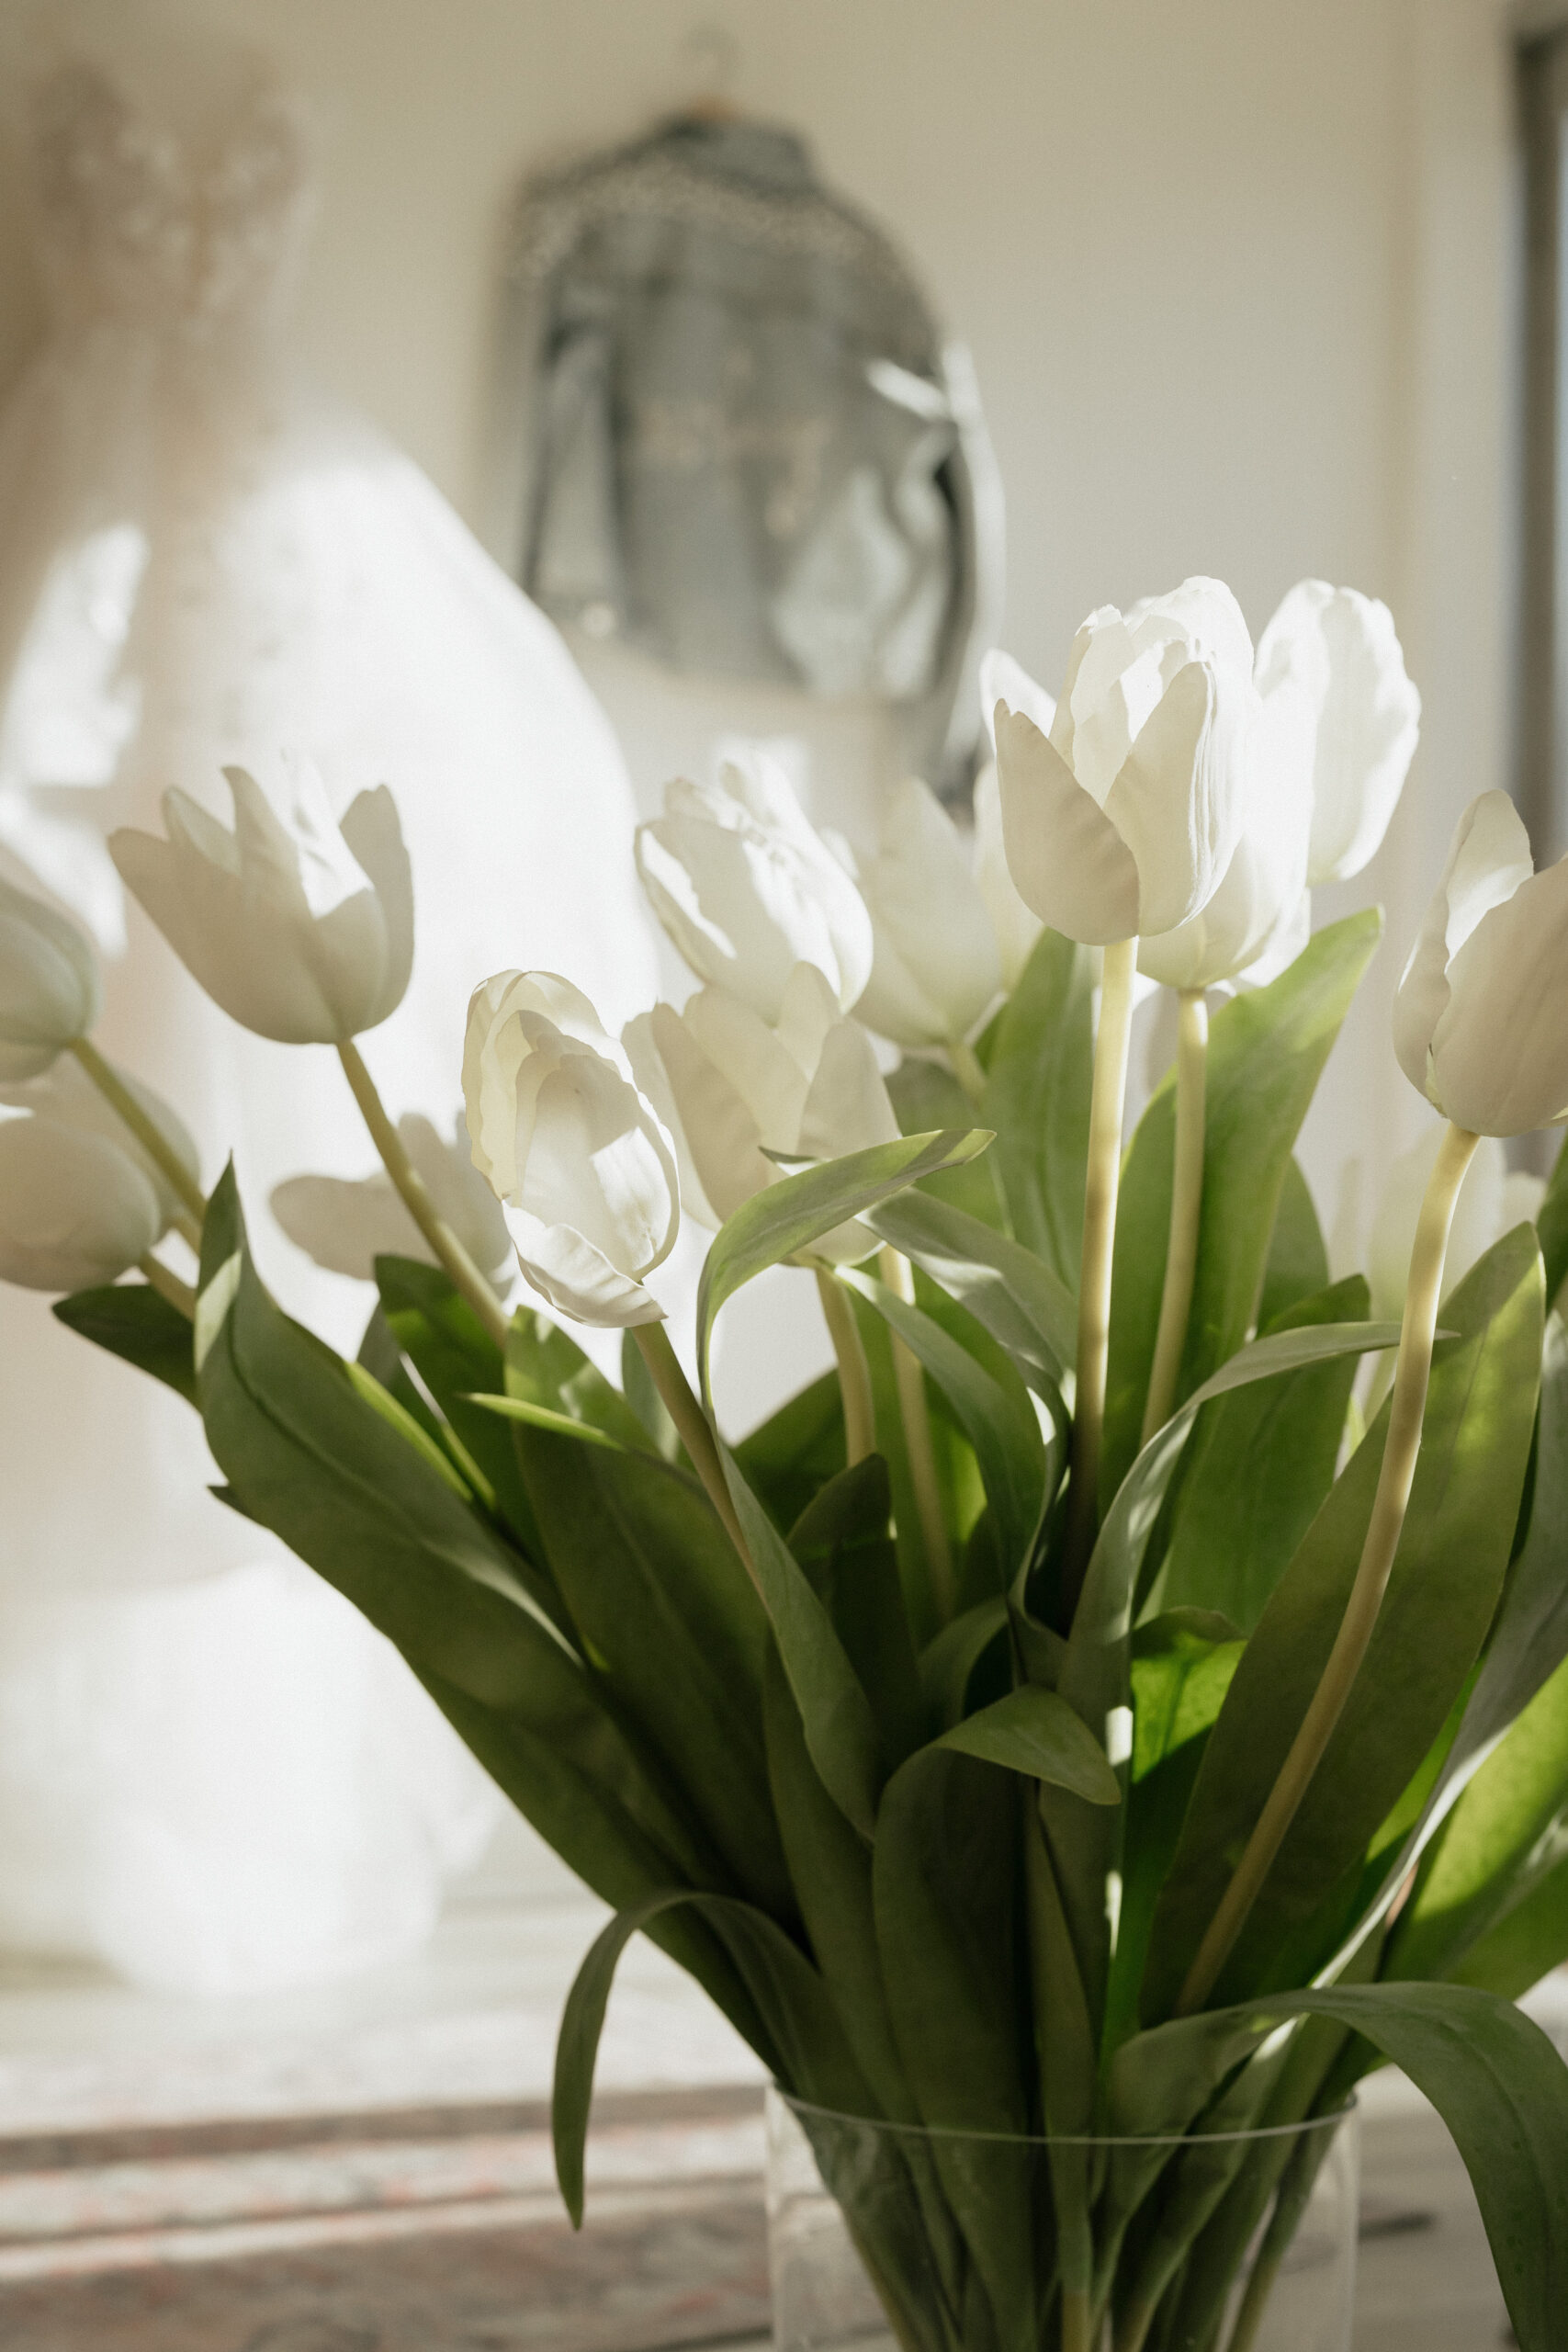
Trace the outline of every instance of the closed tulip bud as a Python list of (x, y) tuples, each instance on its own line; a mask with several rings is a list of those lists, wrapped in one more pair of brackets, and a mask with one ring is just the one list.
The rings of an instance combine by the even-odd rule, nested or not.
[(177, 789), (164, 795), (166, 840), (124, 828), (111, 836), (110, 850), (123, 880), (206, 992), (242, 1026), (279, 1042), (342, 1044), (385, 1020), (399, 1005), (409, 983), (413, 950), (413, 908), (409, 862), (391, 794), (383, 786), (359, 794), (339, 825), (333, 822), (321, 778), (303, 762), (291, 770), (288, 806), (278, 811), (245, 770), (225, 769), (236, 820), (231, 832)]
[[(716, 1226), (787, 1171), (768, 1156), (827, 1160), (897, 1138), (898, 1127), (868, 1035), (857, 1021), (843, 1017), (819, 969), (803, 963), (790, 978), (777, 1027), (769, 1027), (748, 1007), (720, 989), (700, 990), (680, 1012), (663, 1002), (630, 1026), (626, 1042), (646, 1087), (665, 1089), (700, 1191), (688, 1204), (699, 1220)], [(877, 1245), (869, 1230), (856, 1223), (840, 1228), (813, 1246), (815, 1254), (830, 1258), (860, 1259)]]
[(133, 1152), (100, 1133), (13, 1110), (0, 1114), (0, 1281), (58, 1295), (113, 1282), (152, 1249), (167, 1227), (166, 1209), (148, 1171)]
[(993, 718), (1007, 859), (1018, 893), (1044, 923), (1090, 945), (1172, 931), (1205, 907), (1226, 875), (1240, 833), (1245, 760), (1255, 700), (1250, 639), (1235, 599), (1220, 582), (1199, 579), (1122, 614), (1109, 605), (1091, 615), (1075, 638), (1064, 689), (1047, 728), (1040, 725), (1050, 699), (990, 656), (982, 672), (982, 694)]
[(925, 784), (911, 779), (892, 795), (884, 808), (878, 854), (856, 876), (873, 923), (874, 956), (871, 977), (857, 1006), (858, 1018), (906, 1049), (943, 1046), (965, 1041), (999, 993), (1002, 965), (992, 922), (958, 831)]
[(823, 973), (842, 1012), (856, 1002), (869, 978), (873, 957), (872, 922), (854, 882), (807, 820), (782, 769), (759, 754), (741, 765), (727, 765), (716, 786), (676, 781), (666, 788), (664, 815), (638, 828), (637, 865), (650, 904), (682, 957), (702, 981), (727, 989), (769, 1023), (778, 1021), (786, 984), (797, 962), (809, 962)]
[(1285, 674), (1294, 674), (1307, 689), (1314, 706), (1313, 807), (1308, 877), (1313, 886), (1354, 876), (1364, 868), (1381, 844), (1407, 775), (1418, 739), (1421, 699), (1406, 673), (1401, 647), (1388, 607), (1354, 591), (1306, 579), (1286, 595), (1258, 641), (1257, 682), (1266, 695)]
[[(269, 1198), (274, 1215), (286, 1236), (324, 1269), (363, 1280), (375, 1280), (375, 1259), (386, 1255), (434, 1261), (434, 1254), (389, 1176), (381, 1170), (360, 1181), (302, 1174), (276, 1185)], [(398, 1121), (398, 1133), (439, 1215), (482, 1272), (494, 1276), (512, 1257), (511, 1238), (498, 1200), (474, 1166), (460, 1114), (451, 1141), (421, 1114), (408, 1114)]]
[[(167, 1175), (143, 1148), (117, 1111), (73, 1057), (58, 1059), (43, 1076), (19, 1085), (0, 1085), (0, 1119), (7, 1110), (29, 1113), (40, 1123), (104, 1139), (130, 1159), (153, 1190), (161, 1216), (160, 1236), (180, 1213), (183, 1204)], [(199, 1178), (199, 1160), (195, 1142), (173, 1109), (151, 1088), (111, 1064), (110, 1072), (162, 1136), (175, 1159), (184, 1165), (195, 1183)]]
[(100, 992), (96, 959), (90, 943), (73, 922), (52, 909), (0, 879), (0, 1083), (24, 1080), (47, 1070), (59, 1055), (91, 1029), (99, 1011)]
[(568, 982), (549, 973), (500, 973), (475, 992), (469, 1009), (462, 1069), (466, 1115), (474, 1164), (499, 1200), (525, 1278), (553, 1307), (582, 1323), (623, 1328), (662, 1319), (663, 1309), (643, 1283), (672, 1249), (681, 1221), (676, 1167), (670, 1137), (634, 1082), (624, 1051), (604, 1030), (592, 1003)]
[(1568, 1109), (1568, 858), (1536, 875), (1528, 834), (1506, 794), (1489, 790), (1472, 802), (1459, 822), (1443, 875), (1401, 979), (1393, 1009), (1393, 1045), (1404, 1073), (1455, 1125), (1477, 1134), (1507, 1136), (1557, 1121)]

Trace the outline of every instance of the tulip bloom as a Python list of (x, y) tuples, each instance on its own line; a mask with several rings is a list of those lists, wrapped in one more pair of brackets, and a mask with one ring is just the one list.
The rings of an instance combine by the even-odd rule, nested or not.
[(122, 878), (205, 991), (242, 1026), (278, 1042), (344, 1044), (395, 1012), (408, 986), (413, 953), (413, 908), (409, 864), (392, 797), (384, 786), (358, 795), (338, 826), (333, 822), (321, 778), (307, 763), (292, 770), (289, 805), (279, 812), (245, 770), (225, 769), (236, 820), (231, 833), (184, 793), (171, 789), (163, 801), (167, 840), (124, 828), (111, 836), (109, 847)]
[(1381, 844), (1402, 790), (1418, 739), (1421, 698), (1405, 673), (1403, 653), (1389, 609), (1380, 601), (1309, 578), (1290, 590), (1263, 633), (1258, 650), (1257, 680), (1265, 696), (1288, 674), (1299, 679), (1314, 705), (1313, 796), (1308, 880), (1312, 887), (1362, 871)]
[[(379, 1171), (359, 1182), (310, 1174), (291, 1178), (275, 1187), (269, 1198), (274, 1216), (287, 1237), (325, 1269), (362, 1280), (375, 1280), (375, 1259), (388, 1254), (434, 1260), (436, 1256), (389, 1174)], [(494, 1276), (511, 1256), (511, 1238), (498, 1201), (474, 1168), (460, 1117), (455, 1137), (450, 1141), (423, 1115), (410, 1113), (397, 1122), (397, 1130), (413, 1169), (423, 1182), (436, 1212), (481, 1272)]]
[(47, 905), (0, 879), (0, 1083), (24, 1080), (46, 1071), (60, 1054), (87, 1034), (97, 1017), (101, 997), (96, 959), (90, 943), (73, 923)]
[(173, 1182), (172, 1170), (182, 1170), (193, 1185), (200, 1170), (196, 1143), (174, 1111), (154, 1091), (114, 1065), (105, 1065), (108, 1075), (160, 1140), (163, 1164), (144, 1147), (122, 1114), (103, 1093), (99, 1085), (74, 1059), (62, 1058), (42, 1077), (23, 1084), (0, 1086), (0, 1120), (9, 1112), (24, 1112), (52, 1127), (101, 1137), (127, 1156), (153, 1188), (162, 1221), (160, 1234), (179, 1216), (189, 1191)]
[(996, 931), (959, 832), (926, 785), (911, 778), (888, 798), (882, 816), (879, 854), (856, 875), (873, 924), (874, 956), (871, 976), (857, 1006), (858, 1018), (878, 1033), (905, 1048), (963, 1046), (999, 993), (1002, 973)]
[(1192, 579), (1168, 596), (1145, 600), (1123, 615), (1110, 605), (1091, 614), (1075, 639), (1062, 696), (1042, 726), (1050, 701), (1010, 662), (1003, 670), (991, 656), (982, 673), (982, 696), (993, 714), (1007, 860), (1019, 894), (1043, 922), (1085, 944), (1104, 945), (1174, 929), (1205, 906), (1224, 878), (1241, 831), (1244, 765), (1254, 700), (1251, 642), (1234, 596), (1218, 582)]
[(568, 982), (551, 974), (508, 971), (487, 981), (471, 999), (464, 1049), (463, 1087), (474, 1164), (499, 1199), (525, 1278), (550, 1305), (581, 1321), (612, 1328), (661, 1320), (664, 1309), (643, 1285), (646, 1276), (669, 1256), (679, 1228), (680, 1204), (673, 1149), (657, 1115), (635, 1086), (625, 1054), (603, 1028), (592, 1003)]
[(769, 1024), (778, 1021), (789, 976), (799, 962), (812, 963), (825, 975), (840, 1011), (848, 1011), (863, 990), (874, 961), (871, 919), (852, 879), (809, 824), (781, 769), (760, 754), (742, 766), (726, 765), (716, 786), (676, 781), (666, 787), (664, 816), (638, 828), (636, 844), (637, 868), (651, 906), (684, 960), (702, 981), (727, 989)]
[[(765, 1154), (825, 1160), (897, 1138), (898, 1126), (867, 1035), (858, 1022), (841, 1017), (830, 989), (816, 966), (800, 964), (785, 988), (779, 1025), (772, 1030), (750, 1008), (718, 989), (699, 991), (680, 1013), (664, 1002), (628, 1026), (626, 1043), (647, 1093), (661, 1093), (697, 1188), (686, 1196), (698, 1221), (716, 1227), (785, 1171)], [(855, 1223), (813, 1245), (817, 1256), (859, 1258), (876, 1247), (874, 1236)]]
[(102, 1136), (62, 1127), (44, 1119), (21, 1115), (0, 1120), (0, 1281), (60, 1295), (114, 1281), (151, 1251), (165, 1228), (153, 1184), (130, 1154)]
[(1401, 979), (1393, 1009), (1393, 1044), (1404, 1075), (1458, 1127), (1472, 1134), (1508, 1136), (1555, 1122), (1568, 1111), (1568, 859), (1536, 875), (1528, 835), (1507, 795), (1495, 790), (1481, 794), (1461, 818), (1443, 874)]

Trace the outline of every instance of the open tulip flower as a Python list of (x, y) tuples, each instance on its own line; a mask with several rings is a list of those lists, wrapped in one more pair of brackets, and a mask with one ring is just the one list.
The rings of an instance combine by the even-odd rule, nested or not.
[(992, 712), (1008, 865), (1020, 895), (1045, 924), (1085, 944), (1102, 945), (1173, 929), (1203, 908), (1224, 876), (1241, 830), (1246, 750), (1255, 695), (1251, 642), (1235, 600), (1221, 583), (1195, 578), (1168, 596), (1146, 599), (1123, 615), (1110, 605), (1090, 614), (1075, 639), (1061, 697), (1043, 729), (1043, 697), (1032, 712), (1019, 688), (1017, 664), (983, 666), (982, 696)]
[(999, 995), (1002, 963), (992, 919), (964, 842), (934, 796), (923, 783), (910, 779), (890, 796), (883, 814), (878, 855), (860, 866), (856, 877), (873, 922), (874, 958), (870, 978), (856, 1008), (859, 1019), (905, 1049), (964, 1045)]
[(1398, 987), (1393, 1015), (1394, 1051), (1406, 1076), (1456, 1126), (1472, 1134), (1509, 1136), (1556, 1122), (1568, 1108), (1568, 859), (1536, 875), (1528, 833), (1507, 795), (1495, 790), (1479, 795), (1460, 820), (1442, 876)]
[(414, 914), (409, 864), (392, 797), (384, 786), (361, 793), (334, 824), (321, 778), (307, 762), (291, 768), (288, 804), (279, 810), (244, 769), (225, 769), (235, 813), (232, 832), (178, 789), (163, 797), (166, 840), (125, 828), (111, 835), (110, 850), (121, 877), (202, 988), (241, 1026), (280, 1042), (343, 1044), (387, 1019), (402, 1000), (412, 972)]
[(854, 882), (807, 820), (782, 768), (759, 753), (741, 764), (727, 764), (716, 786), (675, 781), (666, 788), (664, 815), (638, 828), (636, 848), (638, 871), (652, 908), (692, 971), (705, 983), (724, 988), (770, 1024), (779, 1019), (786, 984), (797, 962), (811, 962), (825, 975), (840, 1011), (850, 1010), (865, 987), (874, 961), (872, 922)]
[(0, 1082), (26, 1080), (46, 1070), (58, 1056), (90, 1031), (98, 1014), (100, 993), (96, 958), (90, 942), (69, 919), (0, 878)]
[[(831, 990), (817, 966), (802, 963), (790, 975), (776, 1027), (769, 1028), (747, 1004), (716, 988), (698, 991), (681, 1012), (663, 1002), (630, 1025), (625, 1043), (648, 1094), (669, 1102), (673, 1128), (696, 1184), (686, 1199), (694, 1216), (715, 1227), (786, 1172), (768, 1152), (785, 1159), (837, 1158), (897, 1138), (899, 1130), (868, 1035), (857, 1021), (841, 1016)], [(856, 1227), (816, 1244), (818, 1255), (863, 1257), (877, 1245), (869, 1230)]]
[(1313, 886), (1359, 874), (1381, 845), (1405, 780), (1418, 739), (1421, 699), (1405, 671), (1402, 650), (1388, 606), (1359, 593), (1311, 579), (1299, 582), (1283, 600), (1259, 639), (1257, 663), (1258, 686), (1266, 696), (1287, 677), (1296, 678), (1313, 704), (1312, 811), (1307, 880)]
[(664, 1310), (643, 1282), (669, 1255), (679, 1229), (680, 1202), (672, 1147), (652, 1108), (638, 1091), (623, 1051), (603, 1028), (589, 1000), (555, 974), (509, 971), (486, 981), (470, 1001), (462, 1079), (474, 1164), (500, 1201), (525, 1279), (558, 1310), (589, 1324), (624, 1328), (660, 1320)]
[[(289, 1239), (326, 1270), (373, 1282), (376, 1258), (383, 1255), (434, 1259), (435, 1255), (389, 1175), (381, 1170), (355, 1181), (305, 1173), (276, 1185), (269, 1198), (275, 1218)], [(398, 1131), (412, 1167), (423, 1183), (436, 1211), (482, 1273), (494, 1277), (512, 1256), (512, 1240), (498, 1200), (474, 1165), (460, 1114), (452, 1140), (422, 1114), (410, 1113), (398, 1120)]]

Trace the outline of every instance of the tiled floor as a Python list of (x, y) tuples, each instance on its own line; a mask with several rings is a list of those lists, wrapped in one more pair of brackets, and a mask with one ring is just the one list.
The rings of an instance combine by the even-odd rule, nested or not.
[[(579, 1899), (548, 1909), (457, 1917), (421, 1964), (329, 1991), (206, 2013), (94, 1982), (16, 1973), (0, 2006), (0, 2352), (652, 2352), (652, 2347), (755, 2346), (768, 2325), (758, 2069), (694, 1990), (649, 1947), (633, 1945), (611, 2008), (590, 2160), (589, 2223), (580, 2235), (567, 2226), (554, 2185), (545, 2100), (558, 2002), (596, 1918)], [(1497, 2352), (1510, 2339), (1464, 2169), (1435, 2117), (1394, 2077), (1369, 2086), (1363, 2122), (1363, 2216), (1355, 2352)]]

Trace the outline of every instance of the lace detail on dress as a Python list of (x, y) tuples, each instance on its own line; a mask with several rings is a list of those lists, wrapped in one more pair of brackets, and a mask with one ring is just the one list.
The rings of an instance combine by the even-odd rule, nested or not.
[(262, 82), (251, 89), (222, 141), (205, 161), (134, 109), (101, 67), (73, 62), (51, 72), (32, 94), (30, 156), (40, 252), (51, 297), (68, 324), (112, 314), (201, 335), (261, 326), (270, 315), (303, 243), (310, 196), (308, 143), (300, 113), (280, 91)]

